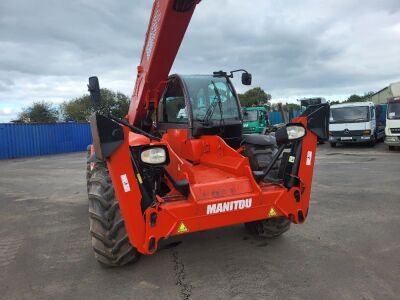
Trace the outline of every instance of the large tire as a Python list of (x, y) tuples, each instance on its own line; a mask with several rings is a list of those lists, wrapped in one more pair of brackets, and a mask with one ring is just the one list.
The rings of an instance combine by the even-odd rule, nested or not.
[(337, 144), (333, 142), (329, 144), (331, 145), (330, 146), (333, 148), (335, 148)]
[(266, 219), (264, 220), (245, 223), (245, 226), (249, 233), (260, 237), (267, 238), (275, 238), (281, 235), (285, 232), (289, 230), (291, 222), (287, 219), (283, 217), (276, 217), (274, 218)]
[(389, 146), (389, 151), (395, 151), (395, 146)]
[[(272, 161), (273, 156), (278, 152), (277, 147), (268, 147), (250, 144), (246, 144), (245, 147), (244, 156), (248, 157), (251, 168), (254, 171), (264, 171), (268, 168)], [(280, 163), (280, 159), (278, 159), (267, 177), (275, 178), (279, 177), (278, 176)]]
[(118, 201), (116, 198), (109, 173), (105, 163), (96, 163), (91, 173), (88, 183), (89, 213), (91, 240), (97, 261), (106, 266), (113, 267), (122, 266), (138, 260), (141, 254), (131, 244), (128, 238), (123, 219), (120, 210)]
[(87, 153), (86, 170), (86, 177), (87, 189), (89, 186), (89, 180), (91, 176), (91, 166), (89, 162), (89, 161), (91, 154), (91, 145), (88, 145), (87, 148)]

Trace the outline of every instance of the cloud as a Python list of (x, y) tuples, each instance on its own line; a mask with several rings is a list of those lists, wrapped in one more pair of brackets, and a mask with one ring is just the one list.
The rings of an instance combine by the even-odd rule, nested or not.
[[(230, 70), (243, 67), (253, 73), (254, 85), (260, 86), (270, 93), (274, 99), (291, 100), (306, 96), (324, 96), (329, 99), (344, 98), (350, 94), (378, 90), (389, 83), (400, 79), (400, 2), (396, 0), (368, 0), (361, 3), (355, 0), (299, 1), (290, 0), (286, 1), (258, 0), (247, 1), (229, 0), (203, 0), (196, 10), (171, 72), (184, 73), (209, 73), (218, 69)], [(35, 101), (45, 100), (59, 103), (86, 93), (86, 81), (90, 75), (99, 75), (102, 85), (131, 95), (151, 8), (151, 1), (74, 0), (66, 1), (36, 0), (2, 0), (0, 6), (0, 105), (11, 107), (17, 111)], [(238, 91), (245, 90), (239, 82), (235, 81)]]

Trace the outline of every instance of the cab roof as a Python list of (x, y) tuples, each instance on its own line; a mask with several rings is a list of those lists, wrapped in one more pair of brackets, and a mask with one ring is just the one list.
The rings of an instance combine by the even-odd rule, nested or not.
[(336, 108), (349, 107), (353, 107), (370, 106), (374, 106), (374, 103), (372, 102), (349, 102), (351, 103), (335, 104), (330, 106), (331, 109)]

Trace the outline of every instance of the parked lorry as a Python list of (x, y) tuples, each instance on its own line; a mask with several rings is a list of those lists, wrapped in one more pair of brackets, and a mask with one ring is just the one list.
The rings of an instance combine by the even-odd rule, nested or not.
[(386, 134), (385, 140), (385, 144), (389, 146), (389, 151), (395, 150), (395, 146), (400, 146), (400, 97), (394, 97), (391, 99), (389, 99), (387, 107), (386, 122), (385, 134)]
[(265, 106), (257, 106), (255, 107), (246, 107), (242, 108), (243, 118), (243, 133), (246, 134), (258, 133), (259, 134), (265, 134), (269, 125), (271, 125), (268, 116), (268, 112)]
[(367, 143), (374, 147), (376, 142), (384, 137), (385, 133), (385, 118), (381, 116), (385, 110), (383, 106), (377, 107), (371, 102), (357, 102), (353, 103), (348, 103), (332, 105), (330, 111), (330, 122), (329, 141), (331, 146), (334, 147), (339, 143)]
[(388, 90), (388, 94), (389, 98), (388, 99), (386, 119), (386, 125), (385, 132), (386, 136), (385, 140), (385, 144), (389, 146), (389, 150), (394, 150), (395, 148), (400, 146), (400, 81), (393, 83), (389, 85)]

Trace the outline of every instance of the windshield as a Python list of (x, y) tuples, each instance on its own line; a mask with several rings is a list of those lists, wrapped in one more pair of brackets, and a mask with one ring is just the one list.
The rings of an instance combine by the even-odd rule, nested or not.
[(389, 103), (388, 105), (388, 109), (387, 113), (388, 119), (400, 119), (400, 102), (396, 103)]
[(246, 121), (257, 121), (258, 117), (258, 113), (257, 110), (243, 110), (243, 120)]
[(331, 114), (330, 119), (330, 123), (346, 123), (365, 122), (369, 121), (369, 110), (368, 106), (352, 106), (354, 107), (349, 107), (331, 108), (330, 112)]
[[(227, 81), (226, 78), (221, 78), (210, 76), (195, 75), (193, 76), (182, 76), (183, 79), (187, 87), (191, 103), (193, 115), (193, 119), (197, 121), (203, 121), (208, 113), (210, 115), (208, 120), (220, 120), (221, 116), (225, 119), (240, 120), (239, 109), (237, 101), (232, 91), (232, 88)], [(215, 89), (217, 89), (221, 101), (220, 106), (218, 103), (219, 99)], [(222, 114), (220, 113), (222, 108)]]

